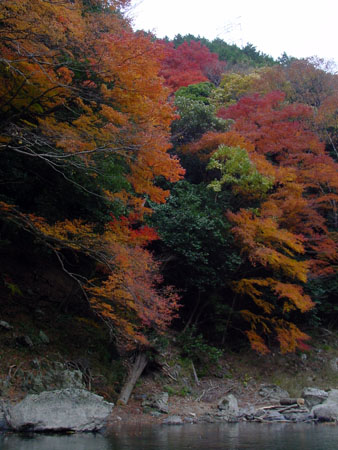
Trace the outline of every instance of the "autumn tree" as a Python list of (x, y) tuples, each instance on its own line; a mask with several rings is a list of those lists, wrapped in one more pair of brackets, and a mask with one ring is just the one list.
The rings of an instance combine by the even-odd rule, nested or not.
[[(184, 173), (177, 158), (168, 154), (170, 124), (173, 118), (173, 109), (167, 102), (168, 93), (158, 75), (163, 48), (144, 35), (133, 31), (121, 12), (127, 1), (63, 1), (2, 1), (0, 9), (2, 23), (0, 72), (1, 114), (1, 168), (5, 183), (0, 200), (3, 220), (34, 236), (35, 240), (53, 252), (68, 275), (77, 281), (93, 310), (98, 313), (125, 346), (147, 345), (146, 330), (152, 328), (162, 331), (169, 324), (177, 305), (177, 296), (170, 290), (163, 290), (158, 265), (144, 247), (156, 236), (152, 231), (142, 226), (143, 216), (151, 211), (145, 201), (164, 202), (168, 193), (155, 183), (158, 176), (176, 182)], [(65, 251), (81, 254), (91, 260), (94, 272), (91, 277), (68, 267)]]
[(185, 42), (189, 43), (192, 42), (199, 42), (208, 48), (212, 53), (216, 53), (218, 56), (220, 61), (227, 61), (227, 70), (235, 71), (240, 70), (244, 71), (252, 67), (264, 67), (273, 65), (277, 63), (272, 57), (258, 50), (251, 44), (247, 44), (245, 47), (241, 48), (235, 44), (231, 44), (218, 37), (211, 41), (203, 37), (197, 36), (190, 34), (183, 36), (179, 34), (174, 37), (173, 42), (176, 48), (177, 47)]
[[(303, 312), (310, 311), (314, 304), (307, 292), (308, 277), (313, 278), (332, 272), (337, 255), (337, 245), (333, 230), (336, 196), (336, 166), (311, 128), (313, 109), (305, 105), (284, 103), (285, 93), (275, 92), (262, 96), (257, 95), (243, 97), (235, 105), (219, 109), (219, 117), (234, 120), (230, 132), (222, 133), (208, 132), (199, 140), (186, 146), (184, 151), (194, 154), (201, 160), (209, 163), (210, 174), (205, 176), (204, 180), (209, 180), (209, 188), (217, 192), (231, 192), (237, 202), (229, 202), (225, 207), (228, 211), (226, 217), (233, 225), (232, 232), (244, 258), (245, 276), (239, 272), (231, 283), (238, 309), (250, 325), (247, 335), (253, 348), (261, 352), (269, 351), (262, 336), (275, 334), (283, 352), (292, 351), (297, 347), (304, 348), (307, 337), (290, 319), (297, 310)], [(320, 174), (327, 174), (325, 183)]]
[(184, 42), (175, 49), (173, 43), (162, 41), (162, 45), (165, 50), (165, 56), (162, 61), (160, 75), (164, 77), (166, 84), (174, 92), (179, 88), (183, 86), (187, 86), (202, 82), (205, 82), (209, 80), (213, 81), (217, 78), (219, 78), (225, 67), (225, 62), (220, 62), (217, 55), (211, 52), (207, 47), (196, 41)]
[(306, 59), (294, 59), (287, 64), (277, 65), (273, 67), (266, 67), (257, 71), (257, 78), (253, 87), (253, 91), (263, 94), (276, 90), (280, 90), (284, 92), (286, 96), (286, 100), (292, 103), (297, 102), (305, 104), (312, 107), (314, 112), (313, 119), (313, 127), (326, 144), (333, 157), (337, 160), (337, 117), (338, 103), (337, 99), (338, 81), (338, 76), (330, 62), (314, 57)]

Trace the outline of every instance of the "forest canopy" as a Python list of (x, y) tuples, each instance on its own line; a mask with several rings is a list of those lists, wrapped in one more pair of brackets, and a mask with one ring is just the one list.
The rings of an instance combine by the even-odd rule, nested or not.
[(122, 350), (150, 346), (152, 333), (163, 333), (175, 318), (175, 328), (196, 327), (209, 341), (221, 346), (245, 336), (254, 350), (265, 354), (277, 345), (283, 353), (307, 348), (309, 323), (327, 323), (337, 306), (338, 290), (338, 78), (319, 60), (284, 57), (276, 61), (249, 44), (241, 49), (218, 38), (212, 41), (190, 35), (175, 37), (172, 41), (133, 29), (123, 9), (130, 3), (126, 0), (24, 0), (3, 0), (0, 5), (0, 103), (1, 243), (8, 249), (28, 240), (33, 248), (46, 250), (78, 286), (89, 307), (109, 330)]

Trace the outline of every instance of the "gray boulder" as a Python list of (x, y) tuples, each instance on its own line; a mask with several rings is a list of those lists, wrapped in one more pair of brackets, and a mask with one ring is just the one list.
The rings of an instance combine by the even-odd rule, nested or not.
[(39, 338), (41, 342), (45, 344), (49, 344), (50, 342), (50, 340), (46, 334), (41, 330), (40, 330), (39, 334)]
[(307, 387), (303, 389), (301, 397), (304, 399), (305, 403), (306, 406), (311, 409), (314, 406), (323, 403), (328, 397), (328, 393), (325, 391), (320, 389), (309, 387)]
[(314, 406), (311, 411), (312, 414), (317, 420), (327, 422), (338, 422), (338, 389), (333, 389), (328, 392), (328, 396), (326, 400), (321, 404)]
[(219, 411), (221, 411), (216, 415), (221, 418), (222, 418), (222, 420), (231, 422), (238, 419), (239, 413), (239, 409), (237, 400), (235, 396), (231, 394), (228, 394), (220, 399), (217, 406)]
[(331, 369), (335, 372), (338, 372), (338, 358), (336, 357), (330, 360), (330, 365)]
[(151, 408), (163, 413), (167, 414), (169, 411), (169, 406), (168, 404), (169, 396), (167, 392), (163, 392), (161, 393), (152, 395), (150, 398), (142, 402), (142, 406), (146, 408)]
[(262, 385), (258, 393), (262, 397), (267, 400), (272, 401), (278, 402), (282, 398), (289, 398), (290, 396), (288, 392), (277, 385), (271, 384), (267, 385)]
[(6, 420), (4, 411), (5, 409), (5, 405), (0, 399), (0, 432), (8, 429), (8, 425)]
[(0, 328), (5, 328), (3, 329), (9, 330), (13, 329), (13, 325), (12, 327), (8, 322), (1, 320), (0, 321)]
[(168, 425), (182, 425), (184, 423), (182, 418), (180, 416), (176, 415), (171, 415), (173, 416), (169, 416), (165, 419), (164, 419), (162, 423)]
[(84, 389), (85, 385), (83, 381), (83, 373), (79, 370), (69, 370), (64, 364), (56, 362), (48, 364), (45, 370), (41, 370), (41, 365), (38, 360), (34, 360), (30, 363), (34, 369), (38, 369), (38, 371), (34, 370), (34, 371), (25, 373), (23, 382), (21, 387), (29, 393), (38, 393), (49, 390), (49, 391), (72, 388), (79, 389)]
[(8, 408), (5, 412), (6, 419), (10, 427), (18, 431), (67, 431), (67, 430), (80, 432), (87, 431), (95, 431), (100, 429), (104, 426), (107, 419), (113, 408), (113, 404), (107, 402), (101, 397), (83, 389), (63, 389), (65, 390), (47, 391), (37, 395), (28, 395), (24, 400), (17, 404)]

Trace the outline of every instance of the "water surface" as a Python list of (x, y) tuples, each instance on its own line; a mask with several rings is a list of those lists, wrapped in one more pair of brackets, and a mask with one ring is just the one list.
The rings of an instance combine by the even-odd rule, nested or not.
[(0, 436), (0, 450), (147, 450), (151, 449), (166, 450), (181, 450), (185, 449), (204, 450), (220, 449), (239, 450), (245, 449), (250, 450), (338, 450), (338, 426), (333, 425), (297, 424), (242, 424), (206, 424), (200, 425), (137, 427), (129, 428), (121, 427), (108, 435), (94, 434), (52, 435), (28, 435), (8, 434)]

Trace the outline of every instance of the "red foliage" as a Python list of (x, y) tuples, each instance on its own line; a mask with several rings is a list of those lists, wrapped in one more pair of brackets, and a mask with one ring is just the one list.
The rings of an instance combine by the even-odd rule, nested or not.
[(162, 41), (162, 44), (165, 50), (165, 56), (162, 63), (160, 75), (164, 77), (166, 84), (174, 92), (180, 87), (215, 79), (224, 71), (225, 63), (218, 60), (218, 55), (210, 52), (207, 47), (196, 41), (186, 42), (175, 48), (173, 44)]
[(242, 98), (238, 103), (227, 108), (220, 108), (218, 112), (218, 116), (226, 119), (235, 119), (232, 129), (240, 134), (254, 144), (257, 152), (263, 154), (271, 156), (282, 165), (293, 165), (308, 158), (305, 156), (310, 151), (312, 155), (323, 153), (324, 147), (315, 134), (308, 129), (306, 121), (314, 116), (311, 107), (301, 104), (284, 104), (285, 94), (280, 91), (275, 91), (263, 96), (256, 94)]
[[(65, 269), (62, 251), (66, 249), (84, 255), (97, 263), (97, 272), (92, 280), (86, 280), (79, 274), (67, 272), (92, 297), (86, 296), (92, 306), (115, 332), (123, 335), (125, 341), (147, 343), (142, 329), (150, 326), (161, 331), (169, 324), (177, 305), (177, 295), (169, 288), (163, 291), (158, 265), (143, 246), (157, 238), (155, 231), (142, 224), (143, 215), (150, 210), (145, 207), (146, 199), (163, 203), (169, 192), (155, 185), (155, 180), (159, 175), (173, 182), (183, 177), (184, 172), (177, 158), (168, 153), (170, 146), (170, 124), (174, 117), (173, 107), (167, 101), (168, 91), (158, 73), (163, 48), (142, 33), (133, 33), (128, 22), (117, 9), (128, 4), (129, 0), (90, 0), (91, 8), (84, 1), (5, 0), (0, 3), (2, 30), (0, 37), (0, 113), (7, 119), (1, 123), (0, 142), (6, 143), (6, 151), (19, 152), (29, 165), (34, 155), (69, 181), (65, 173), (69, 168), (72, 173), (79, 171), (81, 179), (92, 176), (89, 184), (97, 182), (94, 190), (106, 197), (107, 201), (118, 202), (131, 212), (130, 216), (113, 219), (104, 232), (99, 233), (103, 223), (90, 224), (76, 219), (51, 223), (31, 211), (29, 215), (14, 206), (0, 201), (0, 210), (6, 219), (33, 234), (35, 239), (53, 251)], [(118, 161), (122, 173), (107, 173), (107, 178), (117, 176), (121, 181), (121, 191), (109, 191), (110, 184), (97, 177)], [(122, 189), (130, 185), (129, 193)]]

